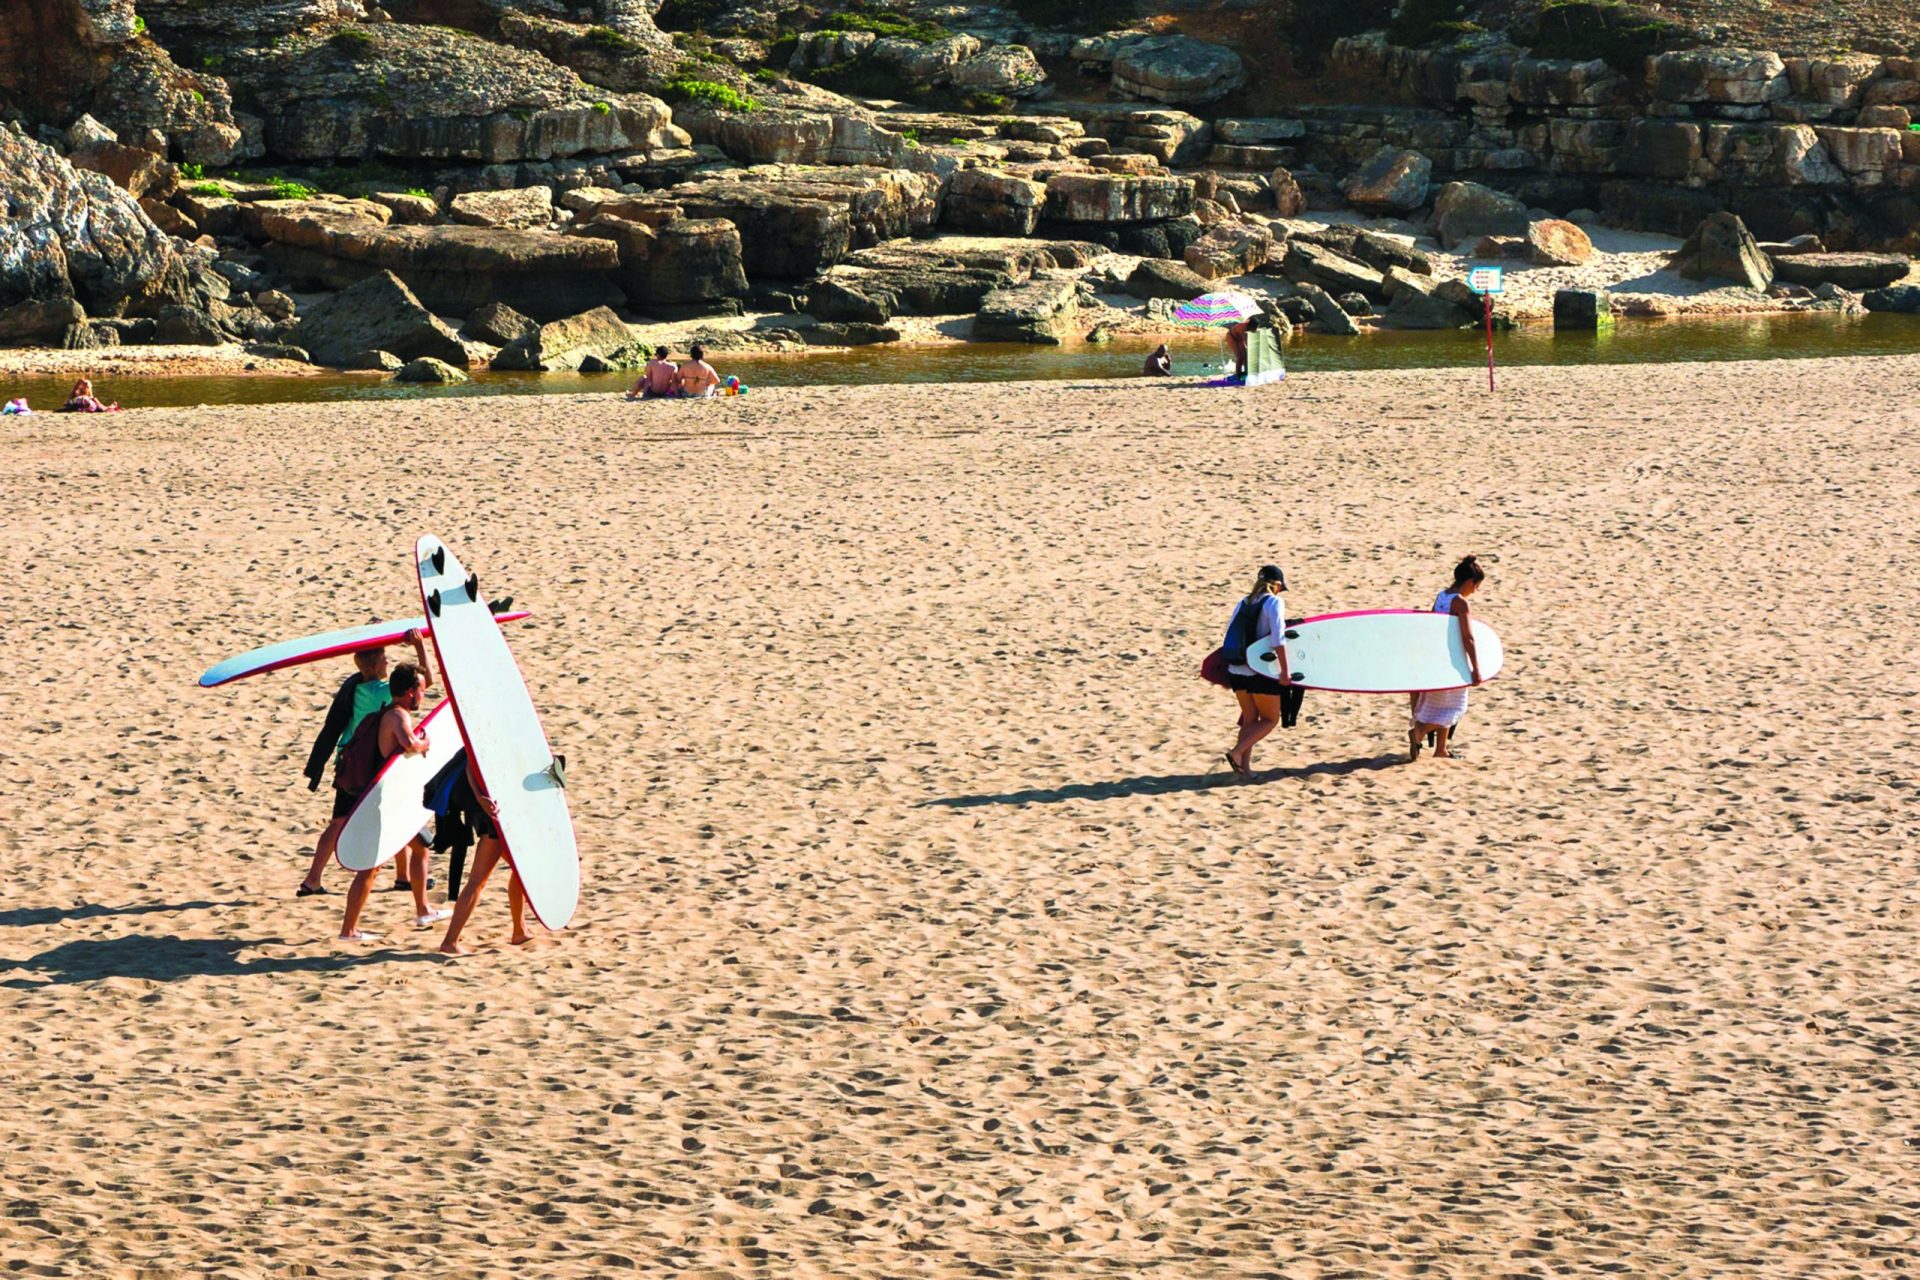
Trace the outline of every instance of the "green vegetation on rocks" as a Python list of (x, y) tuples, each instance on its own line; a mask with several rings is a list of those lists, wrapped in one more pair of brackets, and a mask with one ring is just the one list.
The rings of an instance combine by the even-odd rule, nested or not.
[(1645, 57), (1693, 43), (1687, 30), (1633, 5), (1603, 0), (1549, 0), (1538, 14), (1515, 25), (1514, 36), (1540, 58), (1602, 59), (1619, 72), (1637, 72)]
[(668, 99), (712, 106), (725, 110), (745, 113), (758, 110), (761, 105), (758, 100), (728, 85), (697, 77), (684, 69), (664, 86), (664, 94)]
[(644, 51), (647, 47), (643, 42), (626, 35), (612, 28), (604, 26), (594, 26), (589, 29), (585, 38), (588, 44), (606, 51), (616, 53), (626, 53)]
[(1467, 6), (1459, 0), (1404, 0), (1388, 28), (1389, 39), (1395, 44), (1412, 47), (1421, 47), (1444, 39), (1479, 32), (1481, 28), (1463, 17)]
[(818, 23), (815, 29), (822, 31), (849, 31), (870, 32), (878, 36), (895, 38), (921, 43), (930, 43), (946, 39), (952, 34), (945, 28), (937, 24), (881, 12), (854, 11), (829, 15)]

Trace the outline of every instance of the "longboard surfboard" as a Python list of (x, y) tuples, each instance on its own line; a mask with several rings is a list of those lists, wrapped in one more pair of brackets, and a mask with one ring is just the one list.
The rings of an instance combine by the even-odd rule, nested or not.
[(523, 678), (497, 622), (479, 592), (478, 582), (439, 539), (428, 535), (417, 542), (416, 551), (421, 596), (451, 701), (480, 786), (498, 807), (496, 825), (529, 904), (545, 927), (557, 930), (568, 925), (577, 905), (580, 881), (578, 851), (564, 791), (564, 768), (556, 761)]
[(428, 737), (429, 751), (419, 755), (397, 755), (388, 760), (351, 813), (339, 837), (335, 858), (343, 868), (354, 871), (372, 870), (391, 860), (426, 824), (432, 816), (423, 803), (422, 792), (431, 778), (465, 746), (456, 718), (446, 712), (451, 702), (443, 700), (422, 719), (416, 729)]
[[(411, 629), (428, 630), (427, 621), (422, 617), (369, 624), (364, 626), (320, 633), (261, 646), (217, 663), (199, 677), (199, 687), (212, 688), (247, 677), (357, 652), (361, 650), (400, 643)], [(520, 610), (498, 614), (499, 621), (517, 621), (530, 616), (529, 611)]]
[[(1435, 691), (1470, 686), (1472, 673), (1459, 632), (1458, 620), (1449, 614), (1407, 610), (1370, 610), (1308, 617), (1283, 632), (1293, 681), (1307, 689), (1363, 693), (1406, 693)], [(1505, 661), (1502, 645), (1493, 629), (1477, 619), (1469, 619), (1483, 682), (1499, 675)], [(1270, 677), (1279, 677), (1277, 655), (1249, 653), (1247, 667)]]

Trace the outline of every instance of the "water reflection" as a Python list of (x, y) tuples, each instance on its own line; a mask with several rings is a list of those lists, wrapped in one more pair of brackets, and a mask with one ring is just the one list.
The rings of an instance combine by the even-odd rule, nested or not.
[[(1876, 314), (1853, 320), (1832, 316), (1751, 316), (1704, 320), (1628, 320), (1597, 334), (1555, 333), (1549, 325), (1529, 325), (1495, 335), (1495, 360), (1503, 368), (1582, 364), (1617, 364), (1920, 353), (1920, 316)], [(839, 352), (715, 356), (717, 367), (755, 387), (889, 383), (1088, 379), (1138, 377), (1144, 356), (1161, 338), (1141, 335), (1095, 346), (1075, 341), (1059, 348), (980, 343), (932, 347), (877, 346)], [(479, 370), (470, 384), (449, 388), (404, 386), (370, 375), (326, 374), (306, 377), (120, 378), (103, 380), (104, 393), (134, 407), (617, 392), (631, 381), (633, 374), (491, 374)], [(1484, 338), (1477, 330), (1431, 332), (1382, 332), (1351, 339), (1303, 333), (1286, 351), (1293, 374), (1372, 369), (1451, 368), (1484, 376)], [(1223, 351), (1213, 336), (1168, 335), (1179, 375), (1216, 374)], [(0, 400), (26, 395), (38, 410), (64, 403), (74, 376), (0, 378)]]

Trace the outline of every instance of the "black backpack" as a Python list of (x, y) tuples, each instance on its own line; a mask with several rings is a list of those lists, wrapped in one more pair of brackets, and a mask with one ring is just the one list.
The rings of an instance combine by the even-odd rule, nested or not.
[(336, 765), (335, 788), (350, 795), (362, 795), (379, 775), (386, 761), (379, 748), (380, 728), (389, 707), (363, 717)]
[(1223, 655), (1230, 665), (1246, 665), (1248, 650), (1258, 637), (1260, 617), (1265, 601), (1263, 597), (1257, 600), (1251, 599), (1243, 600), (1236, 612), (1228, 643), (1223, 646)]

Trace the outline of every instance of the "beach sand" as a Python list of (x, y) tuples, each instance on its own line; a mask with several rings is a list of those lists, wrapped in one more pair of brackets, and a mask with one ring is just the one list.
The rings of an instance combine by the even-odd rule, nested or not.
[[(0, 1250), (11, 1274), (54, 1277), (521, 1276), (1881, 1276), (1920, 1261), (1920, 891), (1913, 878), (1919, 358), (1512, 371), (1489, 399), (1478, 369), (1295, 377), (1252, 393), (1142, 383), (788, 390), (689, 406), (578, 396), (34, 417), (0, 427), (0, 516), (6, 531), (0, 737), (0, 1094), (7, 1106)], [(291, 897), (328, 804), (299, 773), (343, 661), (202, 692), (192, 681), (213, 660), (266, 640), (417, 611), (409, 549), (422, 531), (445, 536), (484, 585), (537, 611), (509, 635), (569, 776), (587, 883), (575, 928), (512, 950), (498, 880), (467, 934), (481, 955), (445, 963), (397, 893), (373, 898), (374, 947), (335, 943), (342, 898)], [(1505, 638), (1508, 674), (1473, 696), (1458, 760), (1404, 764), (1404, 700), (1309, 694), (1302, 724), (1261, 747), (1252, 783), (1223, 773), (1232, 703), (1194, 675), (1259, 562), (1287, 566), (1290, 613), (1427, 604), (1465, 551), (1491, 570), (1473, 609)]]

